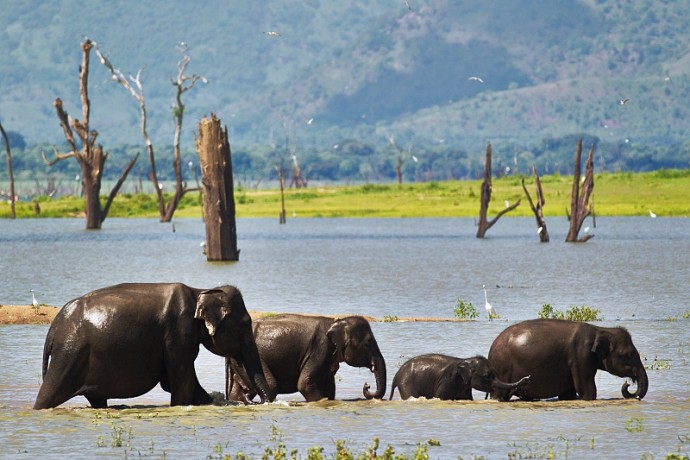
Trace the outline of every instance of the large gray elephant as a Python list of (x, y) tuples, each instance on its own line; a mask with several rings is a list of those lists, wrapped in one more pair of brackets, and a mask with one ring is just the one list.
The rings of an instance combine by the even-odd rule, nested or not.
[(136, 397), (149, 391), (157, 384), (170, 393), (170, 405), (195, 405), (212, 403), (212, 399), (199, 383), (194, 366), (200, 343), (213, 353), (225, 357), (232, 357), (242, 364), (249, 377), (249, 385), (260, 394), (262, 400), (268, 399), (268, 392), (252, 330), (252, 322), (240, 293), (234, 286), (223, 286), (207, 290), (197, 289), (181, 284), (121, 284), (94, 291), (67, 303), (59, 312), (49, 328), (43, 352), (43, 381), (35, 402), (34, 410), (55, 407), (78, 395), (83, 395), (94, 409), (107, 407), (107, 399)]
[(493, 399), (508, 400), (515, 394), (521, 399), (532, 400), (556, 397), (562, 400), (578, 399), (593, 400), (598, 396), (595, 381), (596, 372), (600, 369), (620, 377), (627, 377), (638, 383), (636, 393), (629, 393), (627, 380), (623, 385), (622, 393), (625, 398), (644, 398), (648, 389), (647, 375), (637, 350), (628, 331), (620, 327), (612, 328), (599, 327), (588, 323), (550, 319), (536, 319), (521, 322), (510, 326), (498, 335), (491, 346), (488, 357), (491, 366), (496, 370), (498, 377), (504, 380), (515, 380), (530, 374), (530, 383), (516, 390), (495, 389), (491, 394)]
[[(335, 319), (327, 317), (290, 314), (283, 314), (256, 320), (254, 324), (254, 334), (271, 396), (300, 392), (308, 402), (324, 399), (335, 399), (335, 375), (339, 368), (339, 363), (344, 362), (353, 367), (368, 367), (374, 373), (377, 387), (376, 392), (370, 393), (368, 384), (364, 383), (363, 394), (367, 399), (384, 397), (386, 389), (386, 365), (368, 321), (359, 315)], [(256, 394), (246, 382), (246, 375), (233, 357), (226, 360), (226, 396), (229, 400), (249, 402)]]
[(472, 389), (488, 393), (495, 388), (509, 390), (515, 390), (528, 382), (529, 377), (525, 377), (515, 383), (506, 383), (497, 378), (495, 372), (490, 368), (487, 358), (480, 356), (465, 359), (439, 354), (426, 354), (412, 358), (404, 363), (399, 369), (393, 379), (390, 396), (391, 400), (397, 386), (402, 399), (425, 397), (426, 399), (437, 398), (443, 400), (473, 400)]

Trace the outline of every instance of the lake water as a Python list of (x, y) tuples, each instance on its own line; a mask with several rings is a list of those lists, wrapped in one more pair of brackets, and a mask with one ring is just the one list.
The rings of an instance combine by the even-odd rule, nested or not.
[[(80, 457), (215, 458), (240, 452), (257, 457), (280, 442), (306, 456), (309, 447), (318, 446), (333, 454), (336, 439), (358, 453), (372, 445), (374, 437), (381, 438), (380, 454), (388, 443), (399, 453), (413, 453), (418, 443), (441, 444), (428, 446), (430, 458), (507, 458), (638, 458), (690, 452), (690, 375), (688, 363), (690, 348), (688, 285), (690, 280), (690, 219), (598, 218), (594, 238), (584, 244), (564, 244), (568, 224), (564, 218), (548, 220), (551, 243), (539, 244), (533, 219), (503, 218), (480, 240), (472, 219), (291, 219), (283, 226), (276, 219), (238, 219), (239, 263), (208, 263), (200, 250), (205, 228), (199, 219), (176, 220), (174, 226), (147, 219), (107, 219), (102, 231), (85, 231), (81, 219), (0, 220), (0, 303), (29, 304), (33, 288), (39, 302), (57, 306), (98, 287), (127, 281), (154, 282), (180, 281), (199, 288), (228, 282), (241, 288), (248, 308), (261, 311), (367, 315), (375, 317), (451, 317), (458, 298), (473, 304), (482, 316), (473, 322), (377, 322), (371, 324), (388, 366), (388, 386), (400, 364), (410, 357), (431, 351), (465, 357), (486, 353), (496, 335), (511, 323), (535, 317), (545, 302), (561, 310), (584, 304), (601, 310), (602, 326), (626, 326), (649, 368), (650, 390), (643, 401), (623, 401), (619, 390), (624, 380), (599, 371), (597, 376), (598, 402), (495, 403), (476, 391), (472, 402), (399, 401), (360, 401), (363, 382), (374, 383), (370, 371), (342, 366), (337, 376), (337, 401), (305, 404), (299, 395), (283, 395), (277, 403), (247, 407), (167, 407), (168, 395), (158, 388), (140, 398), (110, 402), (127, 406), (105, 410), (90, 410), (81, 396), (56, 409), (43, 412), (30, 410), (40, 384), (41, 352), (48, 326), (0, 326), (0, 457)], [(195, 365), (203, 387), (220, 393), (224, 384), (222, 359), (203, 350)], [(489, 323), (483, 311), (483, 283), (500, 319)]]

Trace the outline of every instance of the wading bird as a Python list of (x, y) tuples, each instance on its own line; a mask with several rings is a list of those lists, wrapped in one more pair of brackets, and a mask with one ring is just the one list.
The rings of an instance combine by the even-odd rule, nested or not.
[(40, 305), (36, 298), (35, 299), (34, 291), (32, 288), (30, 291), (32, 295), (32, 305), (35, 310), (38, 311), (40, 307)]
[(483, 287), (485, 298), (485, 309), (487, 312), (490, 322), (494, 317), (498, 317), (495, 311), (491, 305), (488, 301), (487, 291), (486, 290), (485, 285), (483, 285)]

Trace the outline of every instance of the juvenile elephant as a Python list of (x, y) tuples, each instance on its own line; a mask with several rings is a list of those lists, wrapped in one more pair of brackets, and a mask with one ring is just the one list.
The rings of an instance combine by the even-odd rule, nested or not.
[(465, 359), (439, 354), (425, 354), (410, 359), (400, 367), (393, 379), (390, 397), (391, 400), (397, 386), (402, 399), (425, 397), (426, 399), (437, 398), (443, 400), (472, 400), (472, 389), (489, 393), (495, 388), (509, 390), (514, 390), (524, 385), (530, 378), (526, 377), (515, 383), (505, 383), (497, 378), (494, 371), (490, 368), (487, 358), (480, 356)]
[(194, 366), (200, 343), (213, 353), (226, 357), (231, 356), (244, 366), (250, 386), (261, 395), (262, 400), (268, 399), (268, 392), (252, 331), (252, 322), (240, 293), (234, 286), (223, 286), (207, 290), (197, 289), (181, 284), (121, 284), (94, 291), (67, 303), (59, 312), (49, 328), (43, 352), (43, 380), (33, 409), (53, 408), (78, 395), (84, 395), (93, 408), (105, 408), (109, 398), (130, 398), (144, 394), (158, 384), (171, 394), (170, 405), (210, 404), (212, 399), (199, 383)]
[(556, 397), (562, 400), (570, 400), (578, 398), (585, 400), (594, 400), (597, 396), (595, 377), (597, 370), (601, 369), (620, 377), (628, 377), (638, 384), (636, 393), (629, 393), (627, 380), (623, 385), (622, 393), (625, 398), (644, 398), (648, 389), (648, 381), (646, 372), (628, 331), (620, 327), (612, 328), (600, 327), (586, 323), (551, 319), (535, 319), (511, 325), (498, 335), (491, 346), (488, 357), (490, 364), (496, 371), (499, 378), (506, 380), (519, 379), (527, 375), (531, 376), (529, 384), (515, 391), (498, 389), (492, 390), (492, 399), (507, 400), (514, 394), (522, 399), (531, 400)]
[[(339, 368), (339, 363), (344, 362), (353, 367), (368, 367), (374, 373), (377, 387), (376, 392), (370, 393), (368, 384), (364, 383), (363, 394), (367, 399), (384, 397), (386, 389), (386, 365), (368, 321), (358, 315), (336, 319), (327, 317), (290, 314), (282, 314), (271, 317), (255, 320), (254, 333), (271, 398), (278, 394), (301, 393), (308, 402), (324, 399), (335, 399), (335, 375)], [(256, 395), (246, 383), (246, 377), (233, 357), (226, 360), (226, 397), (230, 400), (248, 402)]]

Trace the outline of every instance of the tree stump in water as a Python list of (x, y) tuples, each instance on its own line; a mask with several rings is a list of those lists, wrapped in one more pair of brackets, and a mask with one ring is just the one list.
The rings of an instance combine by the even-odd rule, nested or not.
[(239, 251), (237, 245), (234, 192), (231, 153), (227, 135), (227, 128), (223, 129), (219, 119), (212, 113), (210, 118), (204, 117), (199, 124), (199, 133), (195, 140), (195, 147), (200, 160), (202, 175), (202, 185), (204, 192), (204, 209), (206, 237), (206, 255), (208, 261), (239, 261)]

